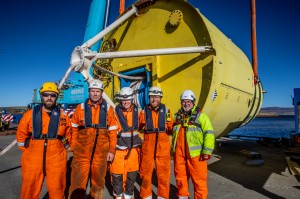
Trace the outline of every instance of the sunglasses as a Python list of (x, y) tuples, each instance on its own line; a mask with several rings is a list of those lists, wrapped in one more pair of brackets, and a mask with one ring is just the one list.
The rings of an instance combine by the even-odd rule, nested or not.
[(49, 97), (49, 96), (53, 98), (56, 98), (57, 96), (57, 94), (50, 93), (52, 94), (48, 93), (42, 93), (42, 96), (45, 97)]

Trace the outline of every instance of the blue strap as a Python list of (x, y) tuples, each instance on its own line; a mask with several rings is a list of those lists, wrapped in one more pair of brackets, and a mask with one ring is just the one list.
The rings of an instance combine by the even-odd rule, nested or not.
[(120, 104), (114, 109), (116, 110), (116, 114), (120, 122), (123, 132), (129, 132), (134, 130), (138, 130), (138, 109), (134, 103), (133, 105), (133, 110), (132, 121), (133, 123), (131, 127), (129, 127), (126, 119), (123, 114), (121, 109), (121, 105)]
[(32, 127), (33, 125), (33, 137), (34, 139), (57, 138), (57, 134), (59, 125), (60, 117), (60, 108), (59, 106), (55, 106), (51, 113), (50, 122), (49, 121), (48, 131), (47, 135), (43, 135), (42, 132), (42, 105), (38, 105), (33, 108), (32, 123), (33, 121)]
[(165, 132), (166, 130), (166, 108), (164, 104), (161, 104), (159, 108), (158, 109), (159, 116), (158, 117), (158, 128), (154, 128), (153, 124), (152, 113), (151, 109), (149, 107), (149, 103), (144, 109), (146, 116), (146, 133), (161, 132)]
[(91, 107), (90, 106), (88, 103), (88, 99), (87, 99), (84, 104), (84, 108), (85, 122), (85, 127), (88, 128), (107, 128), (107, 102), (103, 99), (102, 98), (102, 103), (100, 105), (99, 122), (98, 124), (93, 124), (92, 121)]

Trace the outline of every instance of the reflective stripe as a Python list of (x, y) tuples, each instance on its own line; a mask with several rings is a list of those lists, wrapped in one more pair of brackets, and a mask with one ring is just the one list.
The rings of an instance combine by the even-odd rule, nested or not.
[(147, 196), (149, 197), (143, 198), (146, 199), (152, 199), (152, 196)]
[(215, 131), (209, 130), (204, 133), (205, 134), (214, 134), (214, 132)]
[(213, 149), (209, 148), (204, 147), (206, 148), (203, 149), (212, 153), (213, 151)]
[(188, 199), (188, 196), (178, 196), (178, 199)]
[(166, 198), (162, 197), (158, 196), (157, 199), (164, 199)]
[(18, 146), (20, 147), (24, 146), (24, 142), (17, 142)]
[(71, 123), (72, 127), (78, 127), (79, 125), (80, 124)]
[(117, 149), (119, 149), (123, 150), (129, 148), (127, 146), (123, 146), (117, 145)]
[(196, 146), (189, 147), (189, 150), (197, 150), (202, 149), (202, 146), (200, 145)]
[(189, 126), (188, 129), (189, 133), (191, 131), (195, 131), (201, 133), (202, 133), (202, 130), (197, 127), (193, 127)]
[[(124, 146), (117, 145), (116, 148), (122, 150), (124, 150), (130, 147)], [(139, 144), (135, 145), (133, 145), (132, 148), (135, 148), (139, 146)]]
[(114, 130), (118, 129), (117, 128), (117, 126), (110, 126), (108, 129), (109, 131)]
[[(120, 132), (121, 137), (131, 137), (131, 132), (122, 132), (121, 134)], [(136, 130), (134, 133), (133, 131), (133, 136), (139, 135), (138, 134), (138, 133)]]

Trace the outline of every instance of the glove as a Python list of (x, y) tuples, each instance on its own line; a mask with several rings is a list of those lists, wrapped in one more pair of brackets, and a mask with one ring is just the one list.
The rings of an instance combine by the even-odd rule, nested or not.
[(202, 161), (209, 160), (211, 156), (212, 155), (205, 154), (201, 154), (200, 159)]

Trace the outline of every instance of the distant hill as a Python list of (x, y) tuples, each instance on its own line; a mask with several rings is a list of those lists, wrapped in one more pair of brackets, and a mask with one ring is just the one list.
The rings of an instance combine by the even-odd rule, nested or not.
[(14, 107), (0, 107), (0, 112), (4, 111), (5, 110), (10, 113), (15, 114), (23, 113), (23, 112), (27, 110), (27, 106), (16, 106)]
[(257, 117), (270, 117), (287, 116), (294, 116), (294, 108), (292, 107), (268, 107), (264, 108), (261, 108), (260, 112), (258, 113)]

